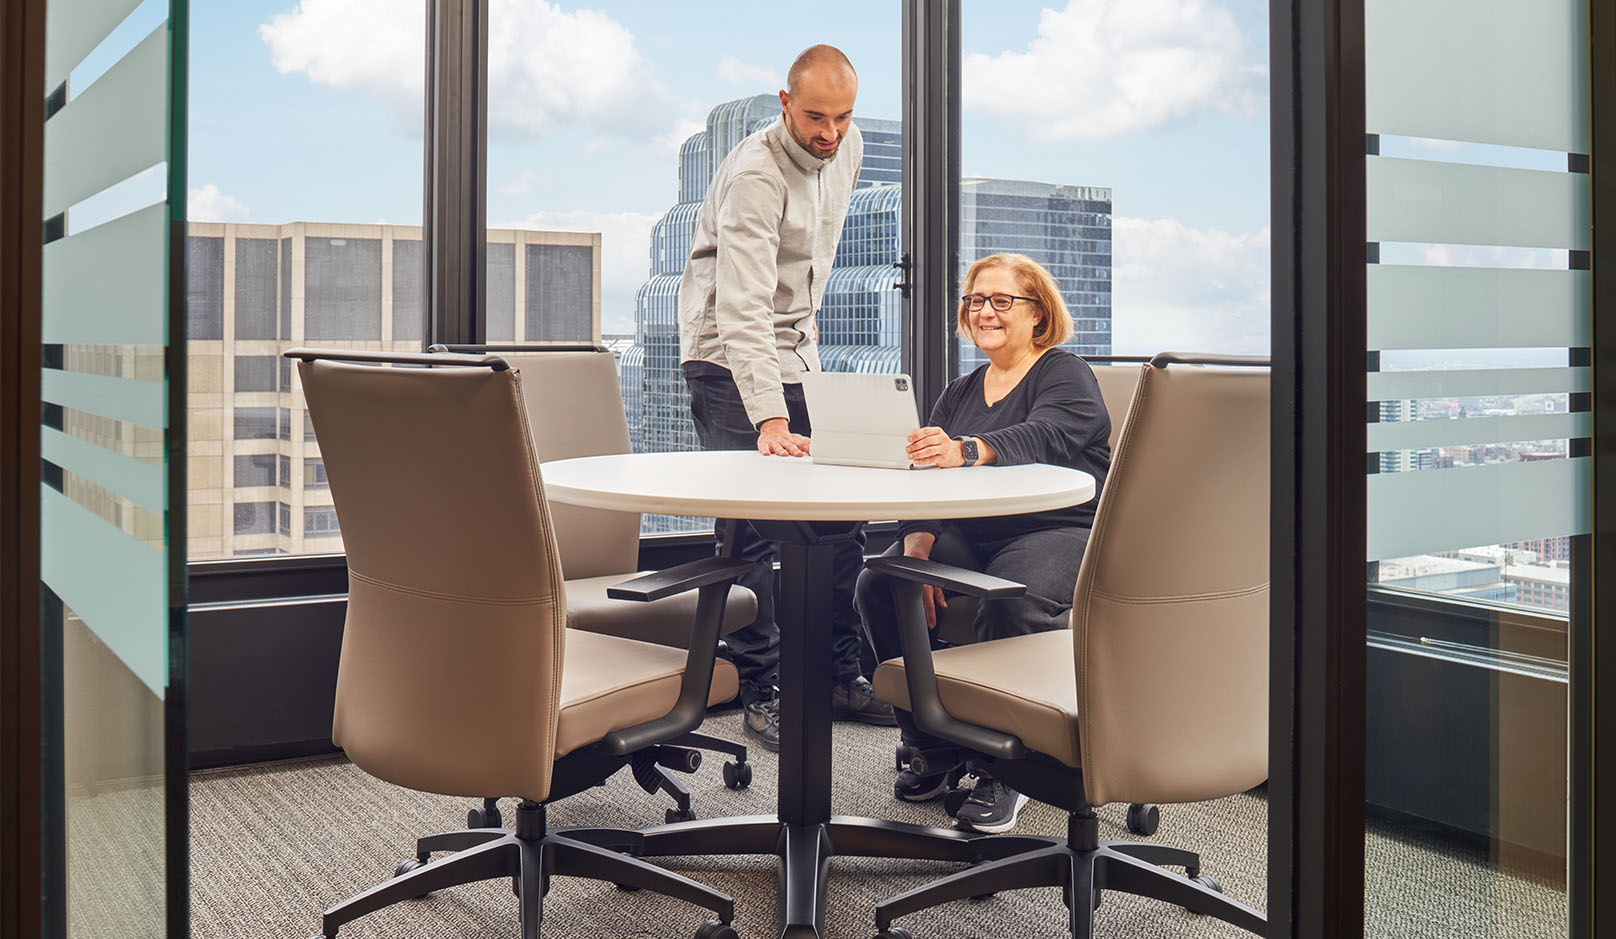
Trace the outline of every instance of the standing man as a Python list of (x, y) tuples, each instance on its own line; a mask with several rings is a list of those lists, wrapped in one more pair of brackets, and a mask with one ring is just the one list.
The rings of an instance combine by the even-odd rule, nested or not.
[[(692, 416), (703, 447), (710, 450), (756, 449), (763, 454), (800, 458), (810, 451), (810, 429), (800, 381), (802, 372), (819, 370), (816, 319), (862, 159), (862, 136), (851, 121), (858, 76), (846, 56), (833, 46), (815, 45), (802, 52), (790, 67), (779, 120), (739, 142), (716, 170), (698, 216), (679, 296), (682, 370), (691, 395)], [(745, 732), (771, 750), (779, 749), (779, 633), (774, 617), (773, 561), (778, 551), (746, 522), (720, 523), (720, 551), (752, 562), (753, 570), (739, 581), (758, 597), (758, 619), (725, 639), (740, 675)], [(863, 534), (837, 550), (833, 604), (833, 717), (894, 726), (893, 710), (875, 698), (870, 683), (860, 673), (861, 626), (852, 605), (852, 589), (862, 564)]]

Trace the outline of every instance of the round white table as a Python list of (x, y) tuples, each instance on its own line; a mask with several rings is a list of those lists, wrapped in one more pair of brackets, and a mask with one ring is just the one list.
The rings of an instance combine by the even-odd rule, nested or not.
[(550, 500), (597, 508), (750, 521), (762, 536), (780, 543), (780, 599), (776, 606), (780, 636), (780, 753), (777, 816), (707, 819), (649, 828), (634, 852), (647, 856), (726, 854), (773, 854), (780, 857), (778, 907), (781, 937), (822, 937), (828, 858), (834, 854), (975, 862), (1005, 856), (1027, 847), (1013, 836), (989, 836), (830, 813), (831, 769), (830, 657), (831, 585), (835, 545), (852, 537), (866, 520), (982, 517), (1040, 511), (1077, 505), (1094, 497), (1094, 479), (1086, 472), (1045, 465), (904, 470), (814, 464), (809, 458), (770, 457), (744, 450), (592, 456), (545, 463), (540, 467), (546, 494)]
[(906, 470), (816, 464), (807, 458), (772, 457), (742, 450), (605, 455), (544, 463), (541, 470), (547, 495), (551, 500), (591, 507), (687, 516), (802, 521), (863, 521), (878, 519), (966, 518), (1040, 511), (1080, 504), (1094, 497), (1094, 480), (1085, 472), (1042, 464)]

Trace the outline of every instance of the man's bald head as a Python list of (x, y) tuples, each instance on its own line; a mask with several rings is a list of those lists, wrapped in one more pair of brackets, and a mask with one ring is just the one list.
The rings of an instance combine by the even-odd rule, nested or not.
[(833, 86), (840, 87), (850, 84), (856, 89), (857, 81), (856, 72), (847, 56), (835, 47), (827, 44), (817, 44), (802, 51), (790, 67), (787, 77), (787, 91), (792, 95), (797, 95), (805, 78), (811, 74), (811, 81), (820, 82)]
[(821, 159), (833, 158), (849, 126), (857, 92), (857, 75), (847, 57), (833, 46), (819, 44), (804, 50), (793, 63), (788, 73), (788, 88), (779, 92), (783, 118), (792, 137), (808, 152)]

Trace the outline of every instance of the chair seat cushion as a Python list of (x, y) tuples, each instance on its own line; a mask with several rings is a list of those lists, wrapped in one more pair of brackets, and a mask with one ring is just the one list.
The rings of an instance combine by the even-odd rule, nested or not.
[[(555, 751), (557, 757), (597, 741), (609, 733), (666, 715), (677, 701), (687, 656), (684, 651), (661, 645), (568, 628), (566, 632)], [(708, 699), (709, 706), (734, 699), (738, 690), (738, 675), (733, 665), (719, 658), (716, 662)]]
[[(948, 648), (932, 653), (940, 697), (946, 710), (956, 719), (1017, 736), (1026, 746), (1075, 768), (1080, 766), (1073, 633), (1065, 628), (1051, 631)], [(904, 659), (897, 658), (881, 663), (872, 679), (878, 698), (907, 711), (910, 707)]]
[[(687, 648), (696, 610), (699, 591), (692, 590), (651, 602), (612, 599), (607, 596), (607, 588), (640, 575), (635, 572), (566, 580), (567, 627), (680, 648)], [(757, 614), (756, 599), (750, 590), (733, 584), (728, 593), (720, 631), (722, 636), (754, 622)]]

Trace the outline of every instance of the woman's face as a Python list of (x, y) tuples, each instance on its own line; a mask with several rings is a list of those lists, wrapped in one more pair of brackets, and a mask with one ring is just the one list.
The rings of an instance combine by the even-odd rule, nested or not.
[[(1003, 357), (1013, 361), (1030, 351), (1033, 345), (1033, 330), (1044, 314), (1037, 302), (1016, 299), (1008, 311), (1001, 312), (994, 309), (991, 303), (984, 303), (981, 309), (974, 312), (966, 312), (973, 342), (992, 359)], [(985, 297), (1001, 294), (1013, 296), (1025, 296), (1029, 292), (1022, 288), (1012, 270), (1000, 267), (987, 267), (978, 272), (969, 293)]]

